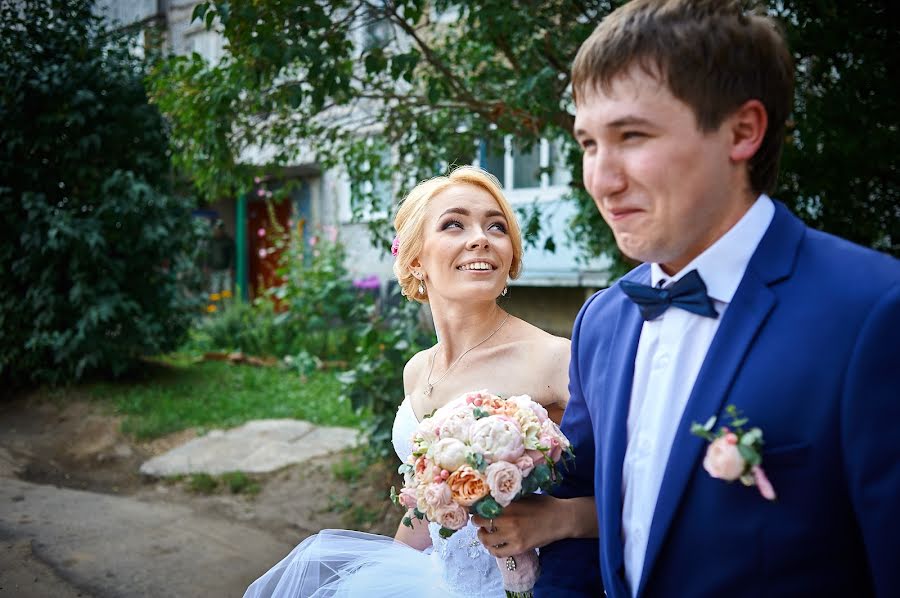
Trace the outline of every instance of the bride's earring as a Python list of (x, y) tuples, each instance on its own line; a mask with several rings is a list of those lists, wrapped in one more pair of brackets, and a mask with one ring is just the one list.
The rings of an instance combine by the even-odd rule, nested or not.
[(501, 296), (505, 297), (508, 293), (508, 286), (504, 286), (503, 291), (502, 289)]
[(426, 288), (424, 284), (424, 275), (417, 272), (413, 275), (419, 280), (418, 291), (420, 295), (426, 295)]

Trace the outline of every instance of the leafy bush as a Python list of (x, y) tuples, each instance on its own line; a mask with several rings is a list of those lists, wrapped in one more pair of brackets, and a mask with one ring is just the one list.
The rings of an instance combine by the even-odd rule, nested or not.
[[(221, 299), (214, 303), (216, 309), (196, 326), (187, 349), (197, 351), (241, 351), (248, 354), (295, 358), (297, 369), (307, 371), (316, 361), (346, 361), (354, 358), (359, 328), (367, 324), (373, 302), (373, 296), (354, 287), (344, 263), (346, 259), (345, 247), (335, 238), (315, 236), (307, 247), (297, 232), (290, 235), (276, 230), (276, 245), (280, 250), (280, 263), (276, 272), (283, 280), (282, 285), (268, 289), (264, 295), (249, 303), (234, 299)], [(277, 222), (269, 225), (276, 228)]]
[(297, 348), (326, 360), (345, 360), (354, 358), (359, 327), (367, 321), (373, 302), (372, 296), (355, 288), (345, 264), (347, 257), (345, 247), (338, 239), (335, 231), (320, 231), (305, 243), (297, 230), (283, 236), (281, 259), (277, 274), (282, 277), (283, 284), (270, 290), (270, 296), (286, 309), (278, 317), (278, 325), (297, 332), (297, 337), (303, 339), (303, 346)]
[(15, 384), (70, 381), (94, 372), (120, 375), (136, 364), (140, 356), (173, 350), (182, 341), (198, 306), (190, 291), (198, 283), (192, 253), (198, 242), (187, 200), (172, 196), (167, 142), (159, 112), (147, 103), (142, 62), (131, 54), (125, 34), (109, 30), (92, 12), (89, 0), (26, 0), (0, 3), (0, 149), (0, 233), (4, 239), (0, 253), (0, 381)]
[(338, 378), (342, 386), (342, 396), (348, 397), (355, 410), (366, 410), (371, 414), (364, 423), (363, 430), (368, 438), (367, 448), (371, 457), (380, 458), (387, 457), (392, 453), (391, 440), (392, 423), (403, 392), (403, 369), (407, 361), (418, 352), (434, 343), (436, 339), (432, 333), (424, 329), (419, 320), (420, 305), (400, 298), (398, 288), (388, 304), (395, 303), (380, 310), (373, 305), (368, 308), (369, 322), (359, 333), (353, 368), (342, 373)]

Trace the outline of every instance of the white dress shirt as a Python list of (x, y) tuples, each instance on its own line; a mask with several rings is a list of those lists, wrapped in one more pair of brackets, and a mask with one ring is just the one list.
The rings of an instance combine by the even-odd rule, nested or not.
[(696, 268), (704, 281), (720, 318), (713, 319), (670, 306), (660, 317), (643, 323), (635, 361), (633, 384), (627, 421), (627, 445), (623, 467), (623, 529), (625, 572), (633, 597), (639, 587), (650, 528), (661, 484), (676, 431), (703, 361), (723, 316), (737, 289), (751, 257), (772, 220), (775, 210), (772, 199), (762, 194), (742, 218), (728, 232), (671, 278), (656, 264), (651, 264), (651, 282), (653, 286), (667, 286)]

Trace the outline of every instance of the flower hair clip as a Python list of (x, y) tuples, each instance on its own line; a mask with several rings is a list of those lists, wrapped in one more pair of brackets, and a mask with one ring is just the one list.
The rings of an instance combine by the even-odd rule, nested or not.
[(396, 258), (399, 252), (400, 244), (400, 240), (399, 236), (395, 236), (392, 243), (391, 248), (391, 252), (392, 256)]
[(756, 486), (763, 497), (768, 500), (775, 500), (776, 496), (774, 489), (761, 466), (762, 458), (763, 433), (757, 426), (746, 431), (743, 427), (748, 421), (734, 405), (728, 405), (724, 413), (730, 420), (730, 426), (721, 426), (717, 432), (713, 432), (717, 420), (716, 416), (710, 417), (705, 424), (692, 423), (690, 433), (705, 439), (710, 443), (703, 462), (704, 469), (713, 477), (728, 482), (739, 480), (746, 486)]

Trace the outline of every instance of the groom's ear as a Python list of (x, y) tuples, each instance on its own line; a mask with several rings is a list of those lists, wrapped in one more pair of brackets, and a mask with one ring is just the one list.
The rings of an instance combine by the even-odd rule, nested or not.
[(758, 150), (764, 138), (768, 123), (767, 113), (762, 103), (758, 100), (753, 99), (744, 103), (726, 119), (726, 123), (729, 128), (731, 149), (728, 155), (733, 162), (748, 162)]

